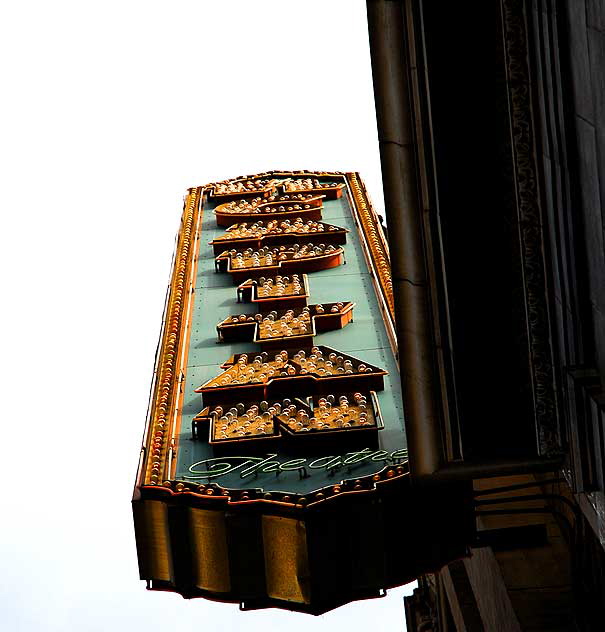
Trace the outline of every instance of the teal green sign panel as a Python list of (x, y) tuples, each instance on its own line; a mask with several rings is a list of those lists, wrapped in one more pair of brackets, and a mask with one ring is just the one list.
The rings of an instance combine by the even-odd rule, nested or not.
[[(352, 322), (341, 328), (318, 332), (311, 344), (332, 349), (336, 352), (386, 371), (382, 390), (375, 390), (382, 426), (366, 444), (362, 438), (353, 445), (336, 437), (331, 441), (275, 441), (260, 450), (251, 448), (252, 441), (241, 441), (226, 453), (210, 445), (206, 425), (195, 437), (193, 432), (194, 420), (204, 408), (201, 395), (195, 390), (224, 371), (220, 366), (239, 353), (253, 358), (260, 353), (260, 347), (251, 341), (218, 341), (217, 325), (233, 315), (255, 314), (259, 311), (256, 303), (237, 302), (237, 285), (227, 271), (216, 271), (214, 248), (208, 243), (225, 233), (226, 228), (217, 226), (213, 211), (218, 204), (204, 199), (191, 332), (185, 380), (186, 384), (177, 454), (177, 480), (203, 484), (214, 483), (224, 488), (243, 489), (261, 489), (267, 492), (287, 492), (303, 494), (346, 480), (370, 475), (408, 459), (399, 376), (394, 354), (389, 339), (370, 272), (367, 266), (349, 196), (345, 193), (341, 198), (323, 200), (322, 221), (348, 230), (343, 265), (308, 273), (309, 305), (354, 302)], [(236, 406), (238, 402), (235, 396), (228, 406)], [(306, 392), (296, 393), (304, 401)]]

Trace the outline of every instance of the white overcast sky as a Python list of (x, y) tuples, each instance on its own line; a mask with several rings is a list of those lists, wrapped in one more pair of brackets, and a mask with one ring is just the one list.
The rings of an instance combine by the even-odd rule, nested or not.
[(360, 0), (253, 1), (23, 1), (3, 3), (0, 13), (0, 139), (2, 224), (0, 251), (3, 292), (2, 487), (0, 525), (0, 629), (8, 631), (207, 630), (218, 632), (244, 629), (330, 630), (405, 629), (402, 595), (411, 588), (394, 590), (384, 599), (351, 604), (319, 618), (273, 610), (242, 614), (235, 606), (146, 591), (138, 576), (130, 503), (174, 241), (186, 187), (273, 168), (354, 170), (362, 173), (377, 209), (383, 205), (364, 1)]

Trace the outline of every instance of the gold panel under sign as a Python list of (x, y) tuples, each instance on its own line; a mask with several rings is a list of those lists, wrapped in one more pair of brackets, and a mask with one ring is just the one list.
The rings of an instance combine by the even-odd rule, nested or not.
[(172, 582), (172, 560), (168, 527), (167, 508), (165, 504), (159, 501), (146, 500), (137, 502), (133, 506), (139, 553), (139, 561), (141, 578), (148, 579)]
[(270, 598), (301, 603), (310, 603), (310, 578), (305, 523), (296, 519), (264, 515), (262, 519), (262, 525), (267, 593)]
[(193, 543), (194, 565), (196, 576), (196, 585), (201, 589), (219, 593), (228, 593), (231, 589), (225, 519), (224, 513), (218, 511), (189, 508), (190, 518), (191, 539)]

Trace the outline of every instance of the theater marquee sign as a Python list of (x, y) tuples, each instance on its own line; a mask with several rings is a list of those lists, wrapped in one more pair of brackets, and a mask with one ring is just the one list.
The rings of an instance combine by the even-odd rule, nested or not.
[(385, 588), (411, 580), (414, 571), (400, 564), (405, 550), (396, 542), (405, 521), (403, 495), (408, 493), (407, 454), (392, 316), (393, 304), (387, 246), (358, 173), (271, 172), (190, 189), (186, 198), (155, 371), (155, 379), (133, 503), (140, 572), (151, 588), (238, 602), (245, 608), (276, 606), (318, 613), (357, 598), (379, 596)]

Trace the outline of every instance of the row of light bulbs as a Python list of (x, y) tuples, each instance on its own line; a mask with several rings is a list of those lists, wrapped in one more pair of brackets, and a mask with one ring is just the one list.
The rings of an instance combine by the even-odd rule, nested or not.
[(245, 223), (235, 224), (230, 227), (226, 233), (218, 238), (220, 240), (230, 240), (240, 238), (255, 238), (269, 234), (287, 234), (292, 233), (301, 234), (331, 232), (338, 231), (339, 227), (328, 225), (312, 220), (305, 221), (299, 217), (292, 222), (289, 220), (277, 221), (279, 220), (270, 220), (265, 223), (261, 220), (252, 224)]
[(214, 407), (209, 414), (215, 419), (214, 438), (219, 440), (275, 434), (275, 421), (279, 420), (287, 425), (294, 432), (320, 431), (375, 426), (375, 418), (372, 409), (368, 408), (366, 395), (354, 392), (351, 403), (348, 396), (331, 394), (318, 400), (318, 405), (312, 410), (287, 398), (271, 403), (262, 400), (259, 404), (246, 405), (241, 402), (228, 409), (221, 406)]

